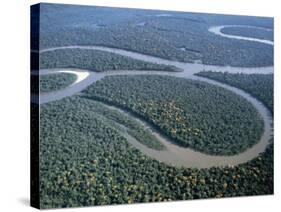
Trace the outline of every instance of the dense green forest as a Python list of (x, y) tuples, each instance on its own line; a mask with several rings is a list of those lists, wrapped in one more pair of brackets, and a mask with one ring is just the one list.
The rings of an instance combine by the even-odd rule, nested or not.
[(152, 159), (144, 155), (138, 150), (132, 147), (113, 125), (108, 124), (108, 119), (94, 110), (96, 102), (79, 96), (74, 96), (40, 106), (40, 195), (42, 208), (63, 207), (76, 207), (81, 206), (162, 201), (183, 200), (190, 199), (272, 194), (273, 190), (273, 145), (269, 146), (267, 150), (255, 159), (239, 166), (219, 168), (214, 167), (209, 169), (191, 169), (169, 166)]
[(221, 29), (221, 33), (222, 32), (226, 34), (235, 35), (241, 36), (250, 37), (261, 39), (269, 40), (273, 41), (273, 32), (270, 30), (260, 28), (244, 27), (234, 26), (236, 27), (228, 27)]
[(249, 93), (264, 103), (273, 114), (273, 74), (245, 74), (241, 73), (237, 74), (233, 74), (225, 72), (204, 71), (197, 74), (196, 75), (216, 80), (239, 88)]
[[(231, 156), (241, 153), (256, 144), (260, 139), (264, 129), (264, 123), (261, 116), (253, 105), (244, 98), (224, 88), (196, 80), (152, 74), (154, 75), (122, 75), (108, 76), (96, 81), (75, 95), (46, 103), (32, 104), (31, 138), (40, 138), (31, 140), (34, 147), (33, 151), (39, 151), (39, 173), (35, 169), (39, 182), (40, 207), (44, 209), (52, 208), (167, 201), (274, 194), (273, 137), (265, 151), (249, 161), (235, 166), (222, 166), (207, 168), (186, 168), (151, 158), (136, 146), (143, 144), (151, 151), (163, 154), (169, 150), (153, 132), (159, 133), (182, 148), (189, 148), (210, 155)], [(96, 45), (123, 49), (176, 61), (228, 66), (248, 67), (273, 66), (273, 46), (261, 43), (222, 37), (207, 31), (211, 26), (230, 25), (246, 25), (266, 28), (272, 31), (264, 31), (259, 29), (234, 27), (222, 29), (223, 33), (273, 40), (273, 22), (273, 18), (192, 13), (100, 7), (91, 7), (42, 3), (40, 7), (40, 50), (53, 47), (81, 45), (86, 46)], [(96, 72), (111, 70), (136, 70), (179, 71), (177, 67), (145, 62), (105, 51), (72, 48), (41, 52), (38, 65), (36, 58), (31, 62), (35, 69), (71, 68), (86, 69)], [(264, 103), (273, 114), (273, 74), (235, 74), (204, 71), (195, 75), (212, 79), (244, 90)], [(37, 76), (31, 74), (31, 93), (54, 91), (67, 87), (76, 80), (76, 75), (64, 73), (40, 76), (40, 88)], [(32, 43), (32, 49), (37, 49), (39, 43)], [(41, 132), (36, 131), (35, 125), (39, 126)], [(187, 165), (193, 167), (193, 162)]]
[(263, 122), (260, 116), (254, 107), (247, 101), (243, 98), (227, 90), (206, 83), (173, 77), (154, 75), (144, 76), (146, 75), (130, 76), (108, 76), (93, 84), (83, 91), (85, 96), (112, 104), (113, 104), (131, 111), (155, 126), (155, 128), (168, 136), (177, 143), (186, 147), (190, 147), (196, 150), (210, 154), (221, 155), (232, 155), (245, 150), (258, 141), (263, 131)]
[(98, 50), (76, 49), (61, 49), (59, 50), (45, 52), (40, 54), (40, 67), (44, 69), (45, 68), (76, 68), (87, 69), (95, 71), (120, 70), (118, 69), (127, 70), (152, 70), (175, 71), (179, 71), (179, 69), (173, 66), (163, 65), (145, 62), (116, 54), (102, 51)]
[[(169, 16), (158, 16), (159, 11), (155, 11), (103, 8), (70, 7), (64, 8), (47, 5), (43, 5), (41, 9), (44, 13), (41, 17), (40, 47), (45, 48), (70, 45), (99, 45), (125, 49), (142, 53), (179, 61), (190, 62), (200, 60), (205, 64), (240, 66), (266, 66), (273, 65), (273, 47), (269, 45), (256, 42), (251, 42), (226, 38), (213, 34), (208, 31), (209, 27), (214, 25), (239, 24), (247, 24), (247, 25), (273, 28), (273, 20), (269, 18), (249, 17), (243, 17), (220, 15), (185, 13), (173, 13)], [(112, 17), (107, 15), (112, 13)]]
[[(139, 27), (132, 24), (124, 24), (102, 29), (98, 31), (92, 31), (83, 27), (79, 30), (70, 28), (59, 30), (57, 37), (63, 39), (53, 43), (55, 35), (51, 34), (45, 37), (42, 33), (42, 43), (48, 47), (52, 46), (79, 45), (98, 45), (124, 49), (164, 58), (171, 60), (175, 60), (185, 62), (191, 62), (199, 60), (204, 64), (217, 65), (246, 66), (246, 67), (259, 66), (269, 66), (273, 64), (273, 47), (269, 45), (255, 42), (249, 42), (241, 40), (233, 40), (216, 35), (208, 32), (208, 26), (197, 23), (191, 23), (185, 20), (180, 21), (169, 18), (161, 18), (161, 20), (149, 20), (147, 25), (143, 27)], [(170, 26), (169, 30), (161, 30), (161, 25)], [(179, 28), (182, 32), (178, 32), (175, 28)]]
[(125, 127), (126, 128), (126, 132), (133, 137), (143, 144), (150, 148), (154, 149), (161, 150), (165, 149), (165, 146), (160, 142), (157, 139), (148, 129), (144, 129), (144, 126), (143, 126), (137, 121), (130, 117), (129, 115), (122, 113), (119, 112), (114, 109), (105, 107), (105, 106), (98, 102), (94, 101), (91, 103), (95, 105), (91, 110), (103, 116), (108, 119), (113, 121)]
[(73, 74), (67, 73), (53, 73), (55, 74), (41, 75), (40, 78), (40, 92), (44, 93), (59, 90), (65, 88), (74, 82), (77, 78), (77, 76)]

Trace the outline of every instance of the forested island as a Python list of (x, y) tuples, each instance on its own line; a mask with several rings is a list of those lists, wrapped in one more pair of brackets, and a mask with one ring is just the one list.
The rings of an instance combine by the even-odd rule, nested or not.
[[(107, 102), (132, 111), (151, 123), (165, 134), (174, 139), (174, 141), (186, 147), (190, 147), (209, 154), (224, 155), (229, 155), (236, 154), (246, 149), (258, 141), (263, 130), (263, 123), (255, 109), (246, 101), (242, 98), (224, 89), (204, 83), (174, 77), (150, 75), (151, 76), (121, 76), (107, 77), (97, 82), (84, 91), (87, 97)], [(224, 111), (228, 111), (227, 115)]]
[(269, 40), (273, 41), (273, 34), (271, 30), (271, 29), (255, 27), (248, 27), (234, 26), (232, 27), (227, 27), (222, 29), (221, 31), (224, 33), (232, 35), (236, 35), (240, 36), (251, 37), (261, 39)]
[(179, 69), (175, 67), (171, 66), (145, 62), (140, 60), (136, 60), (131, 58), (108, 52), (97, 50), (77, 49), (61, 49), (42, 53), (40, 57), (40, 66), (42, 69), (59, 68), (73, 68), (86, 69), (98, 72), (106, 71), (111, 70), (151, 70), (174, 71), (179, 71)]
[(40, 76), (40, 92), (45, 93), (62, 89), (74, 83), (77, 78), (77, 76), (73, 74), (65, 73), (55, 73), (57, 74), (44, 75)]

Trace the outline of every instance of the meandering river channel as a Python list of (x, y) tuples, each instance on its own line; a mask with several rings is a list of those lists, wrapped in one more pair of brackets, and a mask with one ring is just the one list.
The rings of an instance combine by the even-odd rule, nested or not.
[[(113, 53), (148, 62), (175, 66), (183, 71), (180, 72), (148, 71), (130, 70), (110, 70), (103, 72), (94, 72), (89, 70), (68, 68), (64, 69), (59, 68), (53, 69), (40, 69), (40, 75), (56, 73), (71, 73), (77, 75), (77, 80), (72, 84), (64, 89), (48, 93), (41, 94), (39, 97), (39, 103), (42, 104), (61, 99), (68, 96), (71, 96), (80, 92), (91, 84), (107, 76), (122, 75), (138, 75), (143, 74), (147, 75), (155, 74), (166, 75), (202, 81), (222, 87), (231, 91), (247, 99), (257, 110), (261, 116), (264, 122), (264, 130), (263, 134), (258, 142), (250, 148), (243, 152), (232, 156), (214, 156), (199, 152), (189, 148), (180, 147), (169, 140), (167, 137), (163, 136), (158, 132), (149, 124), (128, 112), (110, 105), (104, 105), (113, 110), (117, 110), (125, 115), (133, 118), (146, 128), (150, 129), (153, 134), (166, 146), (166, 150), (157, 150), (151, 149), (142, 144), (125, 132), (122, 133), (132, 145), (147, 155), (162, 162), (172, 165), (193, 168), (207, 168), (215, 166), (234, 166), (249, 161), (256, 157), (265, 150), (273, 133), (272, 125), (273, 121), (271, 114), (267, 108), (259, 101), (247, 93), (237, 88), (219, 82), (194, 75), (194, 74), (204, 70), (210, 70), (234, 73), (273, 73), (273, 67), (242, 68), (238, 67), (205, 65), (196, 63), (184, 63), (165, 59), (121, 49), (111, 48), (103, 46), (71, 46), (57, 47), (41, 50), (40, 53), (62, 49), (86, 49), (99, 50)], [(218, 26), (209, 28), (209, 32), (213, 33), (219, 36), (227, 37), (231, 39), (241, 39), (241, 36), (228, 35), (224, 34), (220, 31), (224, 26)], [(272, 41), (268, 41), (252, 38), (243, 39), (273, 45)], [(37, 96), (31, 96), (31, 101), (38, 101)]]

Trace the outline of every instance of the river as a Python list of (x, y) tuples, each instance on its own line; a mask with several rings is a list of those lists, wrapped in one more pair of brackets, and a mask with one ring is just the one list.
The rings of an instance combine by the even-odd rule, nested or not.
[[(76, 74), (78, 79), (67, 88), (49, 93), (41, 94), (39, 102), (42, 104), (61, 99), (68, 96), (71, 96), (80, 92), (91, 84), (107, 76), (122, 75), (138, 75), (143, 74), (147, 75), (152, 74), (166, 75), (202, 81), (222, 87), (231, 91), (247, 99), (257, 110), (261, 116), (264, 122), (264, 131), (262, 136), (258, 142), (250, 148), (243, 152), (232, 156), (214, 156), (199, 152), (189, 148), (180, 147), (172, 142), (167, 137), (163, 136), (149, 124), (130, 113), (114, 106), (104, 105), (113, 110), (117, 110), (127, 116), (132, 117), (145, 127), (151, 130), (158, 139), (162, 143), (166, 146), (166, 150), (154, 150), (149, 148), (137, 141), (128, 134), (123, 134), (131, 144), (148, 156), (165, 163), (176, 166), (181, 166), (191, 168), (207, 168), (215, 166), (234, 166), (251, 160), (256, 157), (261, 153), (265, 151), (273, 132), (272, 126), (273, 120), (270, 112), (261, 102), (247, 93), (239, 89), (219, 82), (194, 75), (194, 74), (204, 70), (210, 70), (234, 73), (273, 73), (273, 67), (239, 68), (241, 67), (220, 66), (206, 65), (194, 63), (186, 63), (178, 62), (125, 50), (101, 46), (75, 46), (55, 47), (41, 50), (40, 53), (62, 49), (86, 49), (99, 50), (113, 53), (144, 61), (149, 62), (174, 66), (183, 70), (180, 72), (148, 71), (132, 70), (110, 70), (103, 72), (94, 72), (82, 69), (41, 69), (39, 74), (49, 74), (62, 72)], [(224, 26), (210, 28), (209, 31), (220, 36), (223, 36), (217, 32)], [(240, 36), (231, 36), (230, 39), (240, 39)], [(253, 38), (252, 41), (265, 43), (264, 42)], [(32, 96), (31, 100), (39, 99)]]

